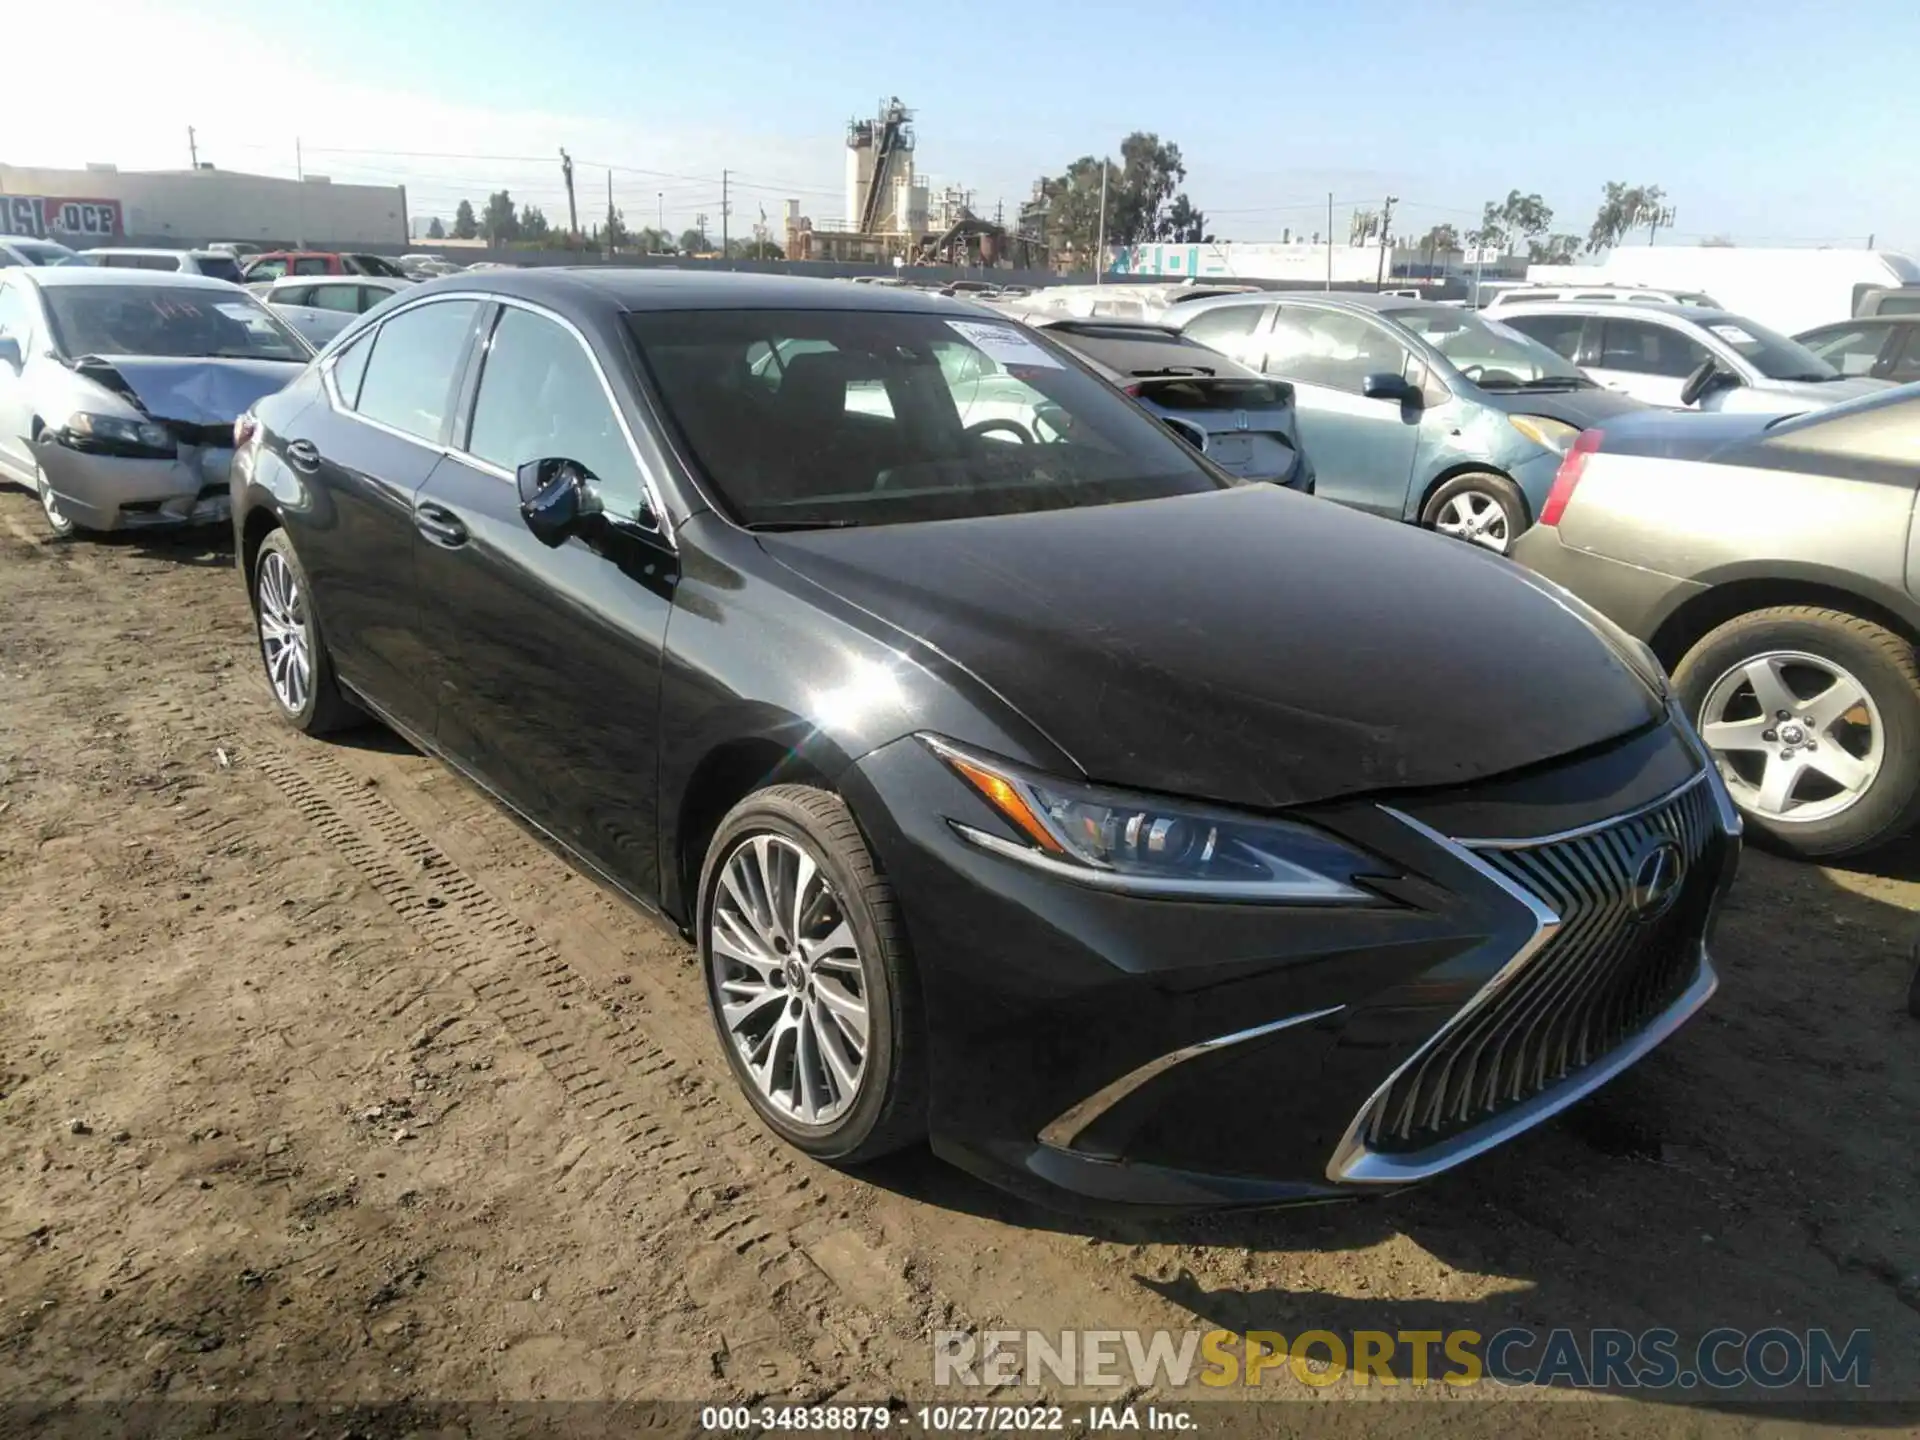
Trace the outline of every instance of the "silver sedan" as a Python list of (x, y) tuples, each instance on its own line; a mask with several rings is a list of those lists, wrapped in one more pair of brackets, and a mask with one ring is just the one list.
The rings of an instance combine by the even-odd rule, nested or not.
[(285, 386), (311, 359), (313, 348), (250, 295), (225, 281), (187, 274), (61, 266), (0, 272), (0, 476), (36, 491), (53, 534), (223, 521), (228, 513), (228, 472), (236, 420), (254, 401)]

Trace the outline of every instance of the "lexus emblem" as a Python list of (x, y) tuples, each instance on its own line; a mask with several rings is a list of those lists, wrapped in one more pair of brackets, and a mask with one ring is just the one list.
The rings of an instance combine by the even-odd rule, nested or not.
[(1678, 896), (1684, 876), (1684, 861), (1678, 845), (1671, 840), (1661, 839), (1642, 852), (1633, 871), (1629, 900), (1635, 919), (1650, 922), (1666, 911)]

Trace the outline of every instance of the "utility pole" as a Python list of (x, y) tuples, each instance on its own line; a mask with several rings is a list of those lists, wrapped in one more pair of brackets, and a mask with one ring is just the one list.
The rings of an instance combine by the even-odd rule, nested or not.
[(657, 191), (656, 195), (657, 203), (657, 224), (656, 228), (662, 239), (663, 249), (666, 241), (666, 233), (664, 229), (664, 191)]
[(1098, 236), (1096, 252), (1094, 259), (1094, 284), (1099, 285), (1102, 281), (1105, 259), (1104, 255), (1107, 217), (1109, 160), (1103, 156), (1102, 163), (1102, 178), (1098, 224)]
[(302, 151), (302, 146), (300, 138), (296, 136), (296, 178), (304, 181), (304, 175)]
[(1663, 227), (1672, 229), (1677, 213), (1671, 206), (1664, 209), (1656, 208), (1648, 218), (1649, 228), (1649, 246), (1654, 245), (1658, 229)]
[(197, 147), (195, 127), (188, 125), (187, 132), (189, 141), (191, 168), (197, 170), (199, 166), (197, 151)]
[(607, 256), (610, 262), (615, 255), (615, 225), (616, 215), (613, 197), (613, 176), (610, 168), (607, 174), (607, 211), (605, 232), (607, 249)]
[(575, 194), (574, 171), (573, 162), (563, 146), (559, 151), (569, 206), (569, 239), (577, 238), (579, 231)]
[(1334, 257), (1333, 241), (1334, 221), (1334, 192), (1328, 192), (1328, 224), (1326, 240), (1326, 277), (1325, 290), (1331, 292), (1333, 285)]
[(729, 196), (729, 172), (723, 168), (721, 214), (722, 238), (721, 255), (723, 259), (727, 258), (729, 247), (729, 217), (730, 211)]
[(1390, 242), (1390, 224), (1392, 209), (1398, 198), (1390, 195), (1385, 198), (1379, 224), (1380, 253), (1376, 279), (1376, 293), (1383, 288), (1387, 249)]
[(699, 236), (701, 251), (706, 251), (709, 247), (707, 232), (708, 215), (703, 211), (696, 215), (696, 226)]

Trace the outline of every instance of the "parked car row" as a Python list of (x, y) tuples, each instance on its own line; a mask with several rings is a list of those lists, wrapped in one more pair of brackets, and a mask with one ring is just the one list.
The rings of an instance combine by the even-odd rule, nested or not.
[[(205, 518), (208, 476), (219, 470), (273, 705), (313, 736), (376, 718), (473, 779), (609, 885), (689, 934), (722, 1050), (748, 1102), (775, 1133), (821, 1159), (854, 1164), (920, 1139), (996, 1183), (1054, 1203), (1174, 1209), (1321, 1199), (1391, 1189), (1444, 1171), (1563, 1109), (1641, 1057), (1706, 1002), (1717, 982), (1707, 944), (1747, 815), (1787, 846), (1827, 854), (1887, 837), (1917, 814), (1920, 696), (1905, 549), (1920, 472), (1920, 390), (1884, 392), (1794, 419), (1659, 411), (1605, 389), (1546, 346), (1471, 312), (1394, 297), (1236, 293), (1189, 301), (1156, 324), (1004, 312), (907, 288), (613, 267), (487, 271), (405, 286), (346, 322), (318, 354), (254, 296), (207, 279), (57, 268), (0, 275), (0, 396), (27, 442), (7, 467), (70, 523), (70, 489), (116, 462), (200, 467), (163, 518)], [(221, 394), (225, 444), (173, 407)], [(1226, 1115), (1199, 1101), (1223, 1088), (1256, 1099)]]

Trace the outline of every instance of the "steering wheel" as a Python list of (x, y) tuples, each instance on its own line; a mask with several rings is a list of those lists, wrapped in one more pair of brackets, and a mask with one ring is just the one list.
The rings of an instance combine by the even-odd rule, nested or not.
[(1459, 372), (1462, 377), (1470, 382), (1478, 382), (1485, 373), (1487, 367), (1483, 364), (1476, 363), (1459, 367)]
[(1016, 421), (1003, 418), (991, 418), (966, 427), (964, 433), (971, 438), (981, 438), (991, 434), (1000, 433), (1011, 434), (1020, 444), (1032, 444), (1032, 435)]

